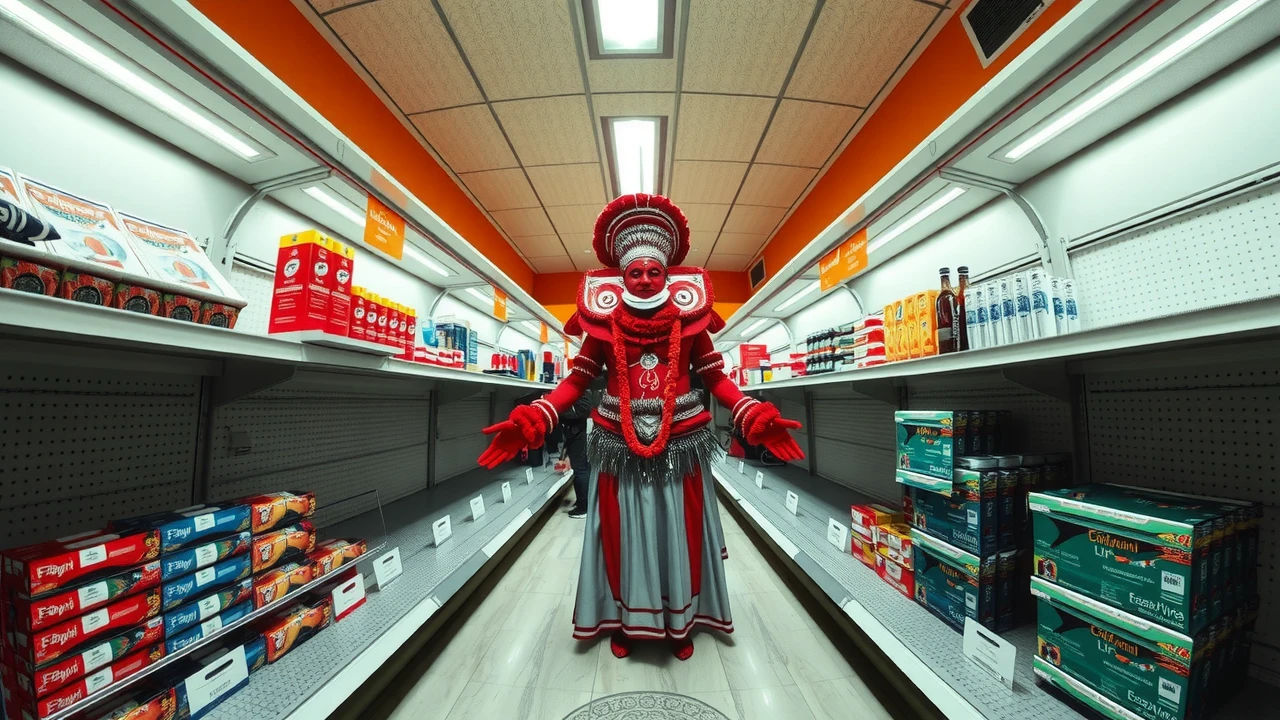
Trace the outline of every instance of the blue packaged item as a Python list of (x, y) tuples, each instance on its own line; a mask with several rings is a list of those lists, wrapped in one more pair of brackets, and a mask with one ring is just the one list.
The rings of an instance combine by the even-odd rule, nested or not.
[(165, 581), (180, 577), (205, 567), (248, 552), (252, 539), (251, 532), (246, 530), (236, 535), (162, 556), (161, 561), (161, 578)]
[(111, 528), (116, 531), (134, 531), (159, 530), (162, 554), (178, 551), (188, 546), (230, 534), (250, 530), (250, 507), (246, 505), (216, 506), (200, 505), (180, 510), (153, 514), (111, 522)]
[(466, 363), (469, 369), (478, 368), (479, 362), (479, 349), (478, 332), (473, 329), (466, 329), (467, 336), (466, 351)]
[(254, 582), (252, 578), (247, 578), (232, 586), (213, 592), (194, 602), (189, 603), (164, 614), (166, 637), (170, 637), (199, 623), (207, 621), (229, 608), (252, 598)]
[(915, 589), (915, 600), (953, 628), (962, 632), (966, 616), (972, 618), (988, 629), (995, 629), (997, 608), (996, 591), (997, 560), (995, 556), (980, 558), (917, 530), (913, 530)]
[(266, 655), (266, 638), (261, 635), (257, 635), (244, 645), (248, 669), (251, 674), (266, 666), (267, 662)]
[(186, 630), (168, 636), (166, 643), (166, 652), (171, 654), (203, 639), (211, 636), (225, 627), (234, 624), (250, 614), (253, 610), (253, 602), (243, 601)]
[(249, 577), (252, 572), (251, 558), (246, 554), (225, 561), (162, 585), (162, 610), (168, 611), (178, 607), (199, 595)]

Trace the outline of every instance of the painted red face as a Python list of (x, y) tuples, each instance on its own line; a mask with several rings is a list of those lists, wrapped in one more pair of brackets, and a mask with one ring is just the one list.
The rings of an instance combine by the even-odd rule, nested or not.
[(666, 269), (658, 261), (647, 258), (640, 258), (628, 264), (624, 271), (624, 284), (629, 293), (641, 299), (647, 299), (658, 293), (666, 286)]

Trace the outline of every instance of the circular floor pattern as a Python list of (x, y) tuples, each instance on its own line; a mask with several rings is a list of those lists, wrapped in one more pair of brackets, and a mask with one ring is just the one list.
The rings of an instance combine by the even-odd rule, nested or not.
[(658, 692), (631, 692), (617, 694), (598, 699), (571, 712), (564, 720), (728, 720), (726, 716), (703, 702), (684, 696)]

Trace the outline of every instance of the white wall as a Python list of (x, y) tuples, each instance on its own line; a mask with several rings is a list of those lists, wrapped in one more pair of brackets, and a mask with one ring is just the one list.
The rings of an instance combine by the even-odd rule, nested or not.
[[(808, 335), (818, 331), (838, 326), (861, 319), (865, 312), (851, 293), (842, 286), (830, 290), (817, 301), (805, 307), (785, 320), (797, 347), (802, 347)], [(876, 308), (867, 309), (873, 313)]]

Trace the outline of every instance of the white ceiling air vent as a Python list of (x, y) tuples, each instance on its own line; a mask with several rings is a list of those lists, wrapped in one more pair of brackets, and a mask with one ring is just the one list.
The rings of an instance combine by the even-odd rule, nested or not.
[(974, 0), (962, 13), (962, 24), (977, 53), (984, 68), (989, 66), (1054, 0)]

